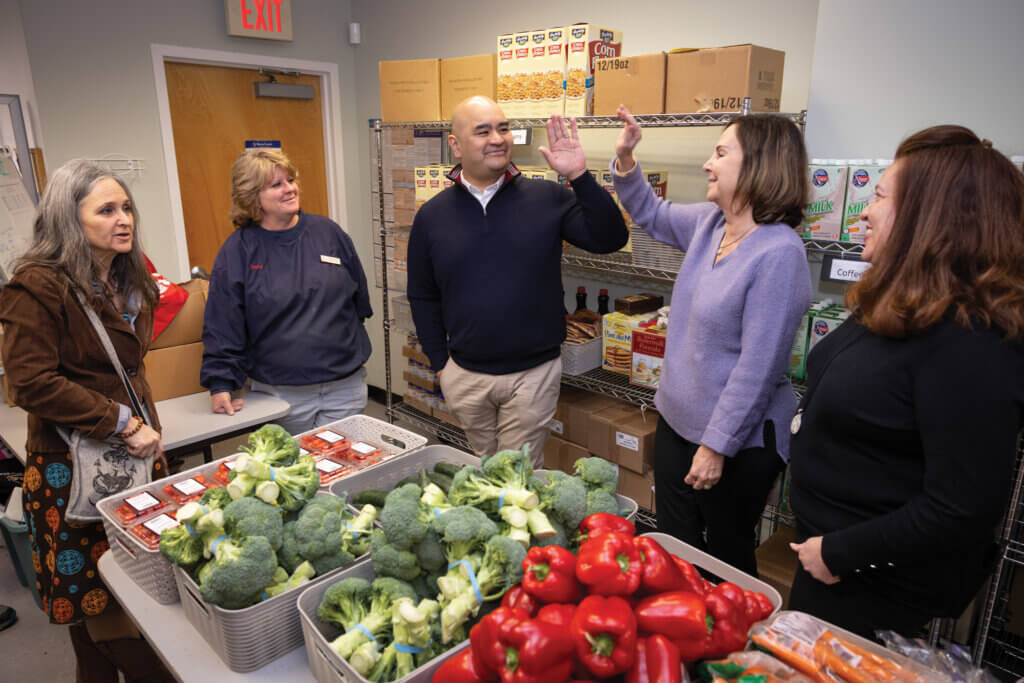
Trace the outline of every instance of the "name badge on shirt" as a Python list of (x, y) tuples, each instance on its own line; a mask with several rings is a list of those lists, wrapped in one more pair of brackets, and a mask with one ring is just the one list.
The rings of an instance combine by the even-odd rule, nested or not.
[(341, 265), (341, 262), (339, 258), (331, 256), (321, 254), (320, 257), (321, 262), (331, 264), (337, 265)]

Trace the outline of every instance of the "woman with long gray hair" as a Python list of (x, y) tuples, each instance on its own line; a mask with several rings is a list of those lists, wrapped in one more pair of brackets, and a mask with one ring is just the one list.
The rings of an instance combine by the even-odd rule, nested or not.
[[(153, 458), (153, 477), (163, 476), (159, 423), (142, 362), (151, 337), (158, 290), (146, 268), (137, 234), (139, 217), (128, 186), (105, 169), (84, 160), (72, 160), (56, 171), (51, 177), (39, 204), (31, 247), (15, 265), (13, 276), (0, 294), (0, 318), (4, 331), (2, 354), (11, 399), (28, 413), (27, 461), (24, 482), (25, 517), (29, 525), (38, 590), (51, 623), (69, 625), (79, 681), (116, 681), (119, 669), (128, 681), (161, 681), (173, 679), (106, 588), (97, 571), (98, 560), (109, 546), (101, 523), (77, 524), (66, 519), (72, 479), (81, 476), (58, 429), (77, 430), (82, 436), (99, 440), (120, 437), (131, 459)], [(78, 297), (98, 315), (150, 423), (132, 412), (128, 390), (114, 367)]]

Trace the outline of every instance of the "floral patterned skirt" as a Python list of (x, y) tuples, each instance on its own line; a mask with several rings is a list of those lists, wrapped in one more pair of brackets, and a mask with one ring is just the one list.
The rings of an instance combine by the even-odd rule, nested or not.
[[(53, 624), (69, 624), (103, 613), (112, 599), (98, 572), (98, 560), (109, 547), (102, 523), (75, 524), (66, 520), (65, 515), (72, 479), (72, 460), (69, 452), (57, 453), (28, 453), (23, 485), (25, 516), (31, 538), (32, 556), (36, 577), (36, 587), (42, 599), (43, 608)], [(164, 475), (159, 458), (154, 467), (154, 478)]]

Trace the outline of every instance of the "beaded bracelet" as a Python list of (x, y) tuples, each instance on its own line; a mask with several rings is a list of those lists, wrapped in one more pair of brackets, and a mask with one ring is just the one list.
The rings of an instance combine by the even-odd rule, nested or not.
[(130, 420), (135, 422), (134, 426), (126, 427), (119, 435), (123, 439), (129, 438), (139, 432), (145, 424), (138, 416), (132, 416)]

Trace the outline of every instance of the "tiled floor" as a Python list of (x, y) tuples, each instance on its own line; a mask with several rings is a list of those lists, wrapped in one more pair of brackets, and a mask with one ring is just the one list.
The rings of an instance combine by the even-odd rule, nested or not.
[[(18, 581), (6, 548), (0, 547), (0, 603), (14, 607), (19, 618), (15, 625), (0, 633), (0, 681), (7, 683), (61, 683), (75, 680), (75, 659), (71, 650), (66, 628), (49, 624), (48, 619), (36, 605), (28, 588), (22, 586)], [(244, 438), (239, 437), (214, 446), (214, 457), (222, 457), (235, 451)], [(384, 406), (371, 401), (366, 411), (367, 415), (384, 419)], [(186, 466), (190, 467), (201, 463), (201, 454), (187, 460)]]

